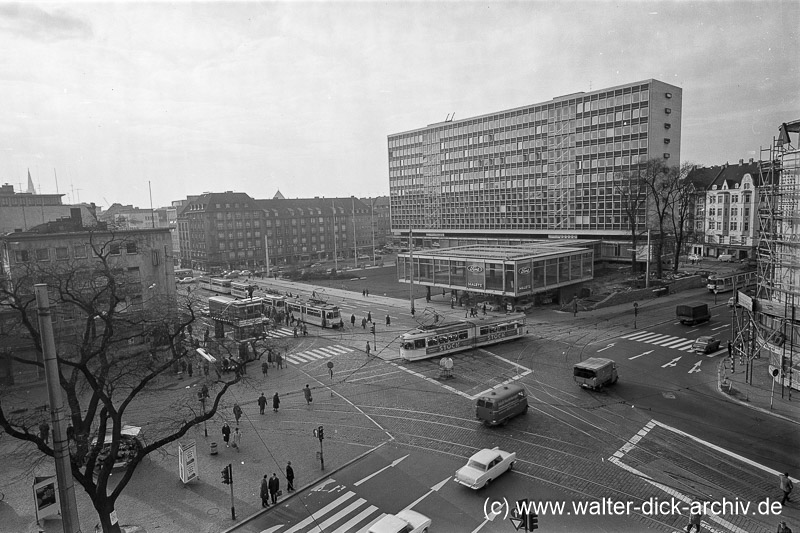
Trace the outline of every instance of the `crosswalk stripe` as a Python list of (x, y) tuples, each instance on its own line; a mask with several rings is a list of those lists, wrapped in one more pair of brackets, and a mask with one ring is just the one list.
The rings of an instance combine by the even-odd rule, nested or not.
[(320, 354), (313, 350), (308, 350), (304, 352), (303, 353), (304, 356), (310, 357), (316, 360), (328, 358), (331, 356), (327, 354)]
[(346, 501), (355, 496), (355, 492), (349, 491), (348, 492), (300, 522), (296, 525), (285, 532), (286, 533), (296, 533), (305, 527), (317, 521), (321, 518)]
[(665, 340), (671, 337), (670, 335), (659, 335), (654, 337), (653, 337), (644, 341), (650, 344), (656, 344), (661, 341)]
[(331, 346), (329, 347), (324, 347), (318, 348), (318, 350), (327, 353), (331, 352), (331, 355), (338, 355), (346, 352), (343, 347), (335, 346)]
[(634, 340), (638, 341), (652, 336), (656, 334), (647, 331), (643, 331), (638, 333), (630, 335), (631, 336), (625, 337), (629, 340)]
[[(333, 533), (349, 533), (353, 529), (355, 525), (360, 523), (373, 513), (379, 509), (373, 505), (372, 505), (366, 509), (334, 531)], [(378, 519), (385, 515), (381, 514)]]
[(304, 354), (293, 354), (285, 356), (287, 357), (285, 358), (291, 362), (294, 362), (294, 360), (299, 360), (300, 362), (304, 362), (304, 363), (312, 361), (313, 359), (303, 355)]
[(645, 334), (649, 332), (643, 331), (645, 332), (639, 331), (637, 331), (621, 337), (623, 339), (631, 339), (639, 335)]
[(362, 498), (360, 498), (331, 517), (315, 527), (312, 531), (312, 533), (324, 533), (326, 529), (357, 508), (362, 506), (367, 501)]
[(663, 346), (668, 343), (670, 343), (680, 339), (681, 340), (686, 340), (679, 337), (671, 336), (667, 335), (665, 338), (657, 340), (651, 341), (649, 342), (652, 344)]
[(635, 340), (641, 342), (648, 342), (649, 340), (657, 338), (661, 336), (660, 334), (654, 333), (649, 333), (647, 334), (635, 339), (631, 339), (631, 340)]
[(667, 347), (673, 347), (684, 344), (685, 343), (690, 341), (687, 339), (678, 337), (676, 340), (667, 342), (662, 344), (662, 346)]
[(358, 533), (369, 533), (369, 528), (376, 523), (382, 518), (387, 515), (381, 514), (379, 517), (373, 520), (364, 527), (357, 532)]

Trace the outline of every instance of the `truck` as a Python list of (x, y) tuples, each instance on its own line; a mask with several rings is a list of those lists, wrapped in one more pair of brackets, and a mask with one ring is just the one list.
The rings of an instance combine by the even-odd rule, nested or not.
[(596, 390), (600, 390), (603, 386), (616, 383), (618, 379), (618, 373), (615, 361), (605, 358), (593, 357), (585, 360), (574, 365), (573, 374), (574, 379), (581, 387)]
[(693, 304), (678, 305), (676, 308), (676, 315), (681, 324), (689, 325), (692, 326), (704, 322), (709, 321), (711, 317), (707, 304), (703, 303), (691, 303)]

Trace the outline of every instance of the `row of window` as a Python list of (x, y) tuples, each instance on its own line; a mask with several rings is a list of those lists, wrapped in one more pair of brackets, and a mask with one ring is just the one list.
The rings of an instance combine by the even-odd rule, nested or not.
[[(15, 263), (20, 263), (29, 262), (33, 260), (38, 261), (62, 260), (77, 259), (84, 259), (88, 256), (86, 244), (76, 244), (71, 247), (39, 248), (31, 250), (14, 250)], [(111, 256), (117, 256), (121, 255), (123, 251), (127, 254), (138, 254), (138, 246), (136, 242), (127, 242), (122, 244), (116, 243), (112, 243), (108, 245), (108, 254)]]

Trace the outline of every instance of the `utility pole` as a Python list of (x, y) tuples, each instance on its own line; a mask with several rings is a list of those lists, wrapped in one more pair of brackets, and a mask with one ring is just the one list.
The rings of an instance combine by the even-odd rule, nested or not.
[(412, 238), (413, 230), (411, 226), (409, 228), (409, 255), (410, 277), (410, 301), (411, 311), (412, 317), (415, 313), (414, 300), (414, 295), (413, 284), (414, 280), (413, 263), (413, 236)]
[(80, 533), (80, 525), (75, 496), (74, 484), (71, 469), (71, 463), (68, 440), (66, 436), (66, 414), (62, 400), (59, 373), (47, 286), (46, 284), (36, 284), (34, 287), (43, 353), (46, 380), (50, 410), (51, 422), (53, 429), (53, 447), (63, 527), (64, 533)]

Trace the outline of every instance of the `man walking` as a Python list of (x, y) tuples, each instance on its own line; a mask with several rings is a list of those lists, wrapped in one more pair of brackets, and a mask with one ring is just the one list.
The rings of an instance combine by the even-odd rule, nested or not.
[(293, 483), (294, 481), (294, 472), (290, 461), (289, 461), (286, 468), (287, 490), (287, 492), (294, 492), (294, 487)]
[(366, 326), (367, 322), (366, 318), (362, 318), (362, 323), (361, 321), (362, 327), (362, 329), (366, 329)]
[(351, 318), (350, 319), (351, 323), (351, 327), (355, 327), (354, 326), (356, 319), (355, 315), (353, 314), (351, 314)]
[(276, 414), (277, 413), (279, 408), (280, 402), (280, 400), (278, 392), (276, 392), (273, 397), (272, 400), (273, 406), (273, 410)]
[(268, 376), (268, 370), (269, 366), (268, 362), (263, 362), (261, 366), (263, 376), (266, 377)]
[(386, 327), (391, 325), (391, 319), (389, 315), (387, 313), (385, 320)]
[(789, 476), (787, 471), (779, 476), (780, 487), (783, 492), (783, 497), (780, 504), (784, 507), (787, 501), (791, 501), (789, 497), (791, 492), (793, 489), (793, 484)]
[(267, 400), (263, 392), (262, 392), (259, 398), (258, 399), (258, 403), (261, 416), (262, 415), (264, 415), (265, 411), (265, 407), (267, 403)]
[(279, 480), (276, 474), (274, 472), (272, 476), (269, 480), (268, 487), (272, 505), (277, 504), (277, 500), (279, 489)]
[(367, 341), (365, 351), (366, 351), (366, 355), (369, 357), (371, 349), (369, 341)]
[(238, 403), (235, 403), (233, 407), (233, 412), (237, 426), (242, 415), (242, 410)]
[(221, 431), (223, 436), (223, 439), (226, 444), (226, 448), (229, 447), (229, 444), (231, 432), (229, 425), (225, 422), (222, 427)]
[(696, 532), (699, 533), (701, 530), (702, 515), (701, 508), (701, 503), (695, 500), (690, 507), (690, 519), (689, 523), (686, 528), (686, 532), (689, 533), (691, 532), (692, 528), (696, 528)]
[(282, 355), (278, 352), (276, 355), (277, 367), (279, 369), (283, 369), (283, 359)]
[(262, 507), (265, 508), (269, 506), (269, 493), (268, 480), (268, 476), (265, 474), (262, 479), (260, 491), (260, 495), (262, 503)]
[(48, 444), (49, 439), (50, 427), (46, 420), (42, 420), (39, 426), (39, 436), (45, 444)]
[(371, 312), (372, 311), (368, 311), (367, 320), (367, 322), (372, 323)]
[(308, 406), (312, 401), (313, 401), (311, 393), (311, 391), (308, 384), (307, 383), (305, 387), (303, 390), (304, 396)]

